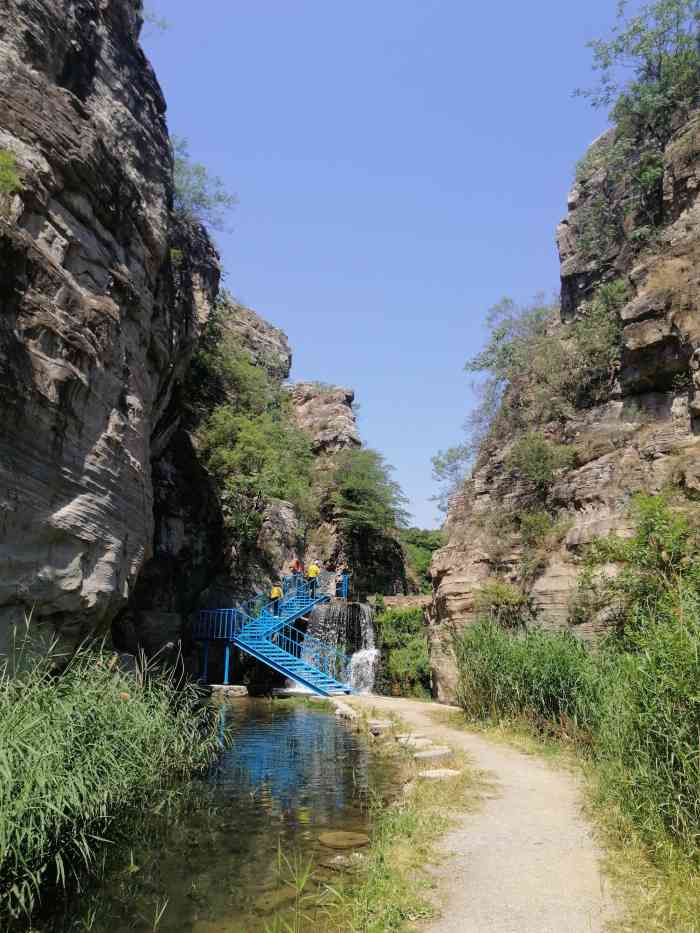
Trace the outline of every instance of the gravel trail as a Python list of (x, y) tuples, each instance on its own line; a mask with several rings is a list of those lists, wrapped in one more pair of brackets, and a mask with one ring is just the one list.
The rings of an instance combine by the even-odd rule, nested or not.
[(372, 706), (383, 713), (396, 712), (408, 725), (440, 745), (446, 744), (465, 751), (476, 768), (484, 773), (491, 786), (477, 811), (465, 814), (439, 843), (439, 850), (449, 857), (431, 871), (438, 884), (437, 900), (442, 916), (425, 928), (432, 933), (603, 933), (614, 916), (612, 902), (599, 866), (600, 855), (581, 811), (580, 791), (575, 776), (482, 736), (438, 723), (431, 715), (431, 710), (444, 708), (410, 700), (379, 697), (353, 698), (353, 705)]

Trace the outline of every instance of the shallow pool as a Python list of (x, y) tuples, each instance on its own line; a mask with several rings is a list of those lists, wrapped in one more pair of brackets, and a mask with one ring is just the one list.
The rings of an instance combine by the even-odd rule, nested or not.
[[(285, 858), (302, 865), (311, 860), (318, 884), (334, 875), (327, 865), (335, 853), (319, 844), (319, 834), (328, 830), (368, 831), (369, 825), (368, 801), (372, 796), (385, 797), (390, 793), (392, 773), (386, 763), (370, 752), (366, 738), (352, 731), (333, 714), (300, 701), (243, 700), (221, 708), (221, 725), (233, 733), (233, 743), (205, 778), (188, 786), (183, 799), (169, 807), (166, 801), (134, 829), (132, 842), (121, 851), (100, 887), (72, 904), (70, 916), (60, 924), (61, 931), (90, 929), (99, 933), (155, 929), (172, 933), (254, 933), (274, 928), (275, 920), (285, 915), (295, 899)], [(317, 887), (312, 881), (307, 894)]]

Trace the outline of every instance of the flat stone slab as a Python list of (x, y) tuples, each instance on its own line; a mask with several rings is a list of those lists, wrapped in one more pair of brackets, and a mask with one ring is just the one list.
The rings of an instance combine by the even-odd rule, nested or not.
[(440, 747), (436, 746), (436, 747), (416, 752), (413, 757), (417, 760), (426, 760), (444, 758), (452, 755), (453, 753), (452, 749), (445, 747)]
[(439, 768), (419, 772), (417, 777), (421, 779), (432, 780), (446, 780), (460, 775), (462, 773), (457, 770), (446, 768)]
[(433, 744), (431, 740), (426, 738), (409, 738), (404, 740), (400, 740), (400, 743), (403, 747), (413, 749), (425, 749), (431, 747)]
[(328, 848), (337, 849), (352, 849), (361, 847), (369, 844), (370, 840), (366, 834), (358, 832), (342, 831), (327, 831), (320, 834), (319, 839), (320, 844)]
[(425, 734), (419, 733), (398, 733), (395, 737), (398, 742), (401, 743), (406, 740), (411, 739), (422, 739), (426, 738)]
[(249, 695), (247, 686), (243, 685), (226, 685), (220, 684), (218, 685), (211, 685), (212, 691), (217, 697), (226, 699), (240, 697), (246, 697)]

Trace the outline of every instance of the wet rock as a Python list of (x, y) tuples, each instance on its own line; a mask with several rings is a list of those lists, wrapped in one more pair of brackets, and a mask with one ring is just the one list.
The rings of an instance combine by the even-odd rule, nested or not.
[(296, 896), (295, 889), (291, 886), (285, 886), (259, 895), (255, 900), (254, 907), (257, 913), (267, 914), (275, 911), (287, 904), (295, 900)]
[(320, 844), (328, 848), (337, 849), (353, 849), (369, 845), (370, 839), (365, 833), (346, 831), (327, 831), (320, 834), (319, 839)]
[(335, 872), (341, 872), (351, 874), (356, 874), (360, 872), (366, 863), (366, 857), (363, 852), (354, 851), (356, 852), (345, 853), (341, 852), (331, 856), (321, 858), (319, 864), (324, 867), (330, 869)]

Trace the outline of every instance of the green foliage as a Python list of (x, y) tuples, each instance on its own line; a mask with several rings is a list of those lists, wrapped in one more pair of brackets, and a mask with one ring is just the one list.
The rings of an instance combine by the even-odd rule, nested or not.
[(237, 202), (236, 197), (227, 191), (223, 181), (216, 176), (212, 176), (204, 164), (191, 161), (187, 139), (172, 136), (172, 142), (174, 157), (174, 211), (184, 219), (193, 220), (219, 230), (225, 229), (226, 216)]
[[(674, 509), (670, 497), (665, 495), (639, 495), (634, 498), (630, 510), (635, 529), (634, 534), (628, 538), (613, 536), (597, 541), (589, 551), (583, 581), (590, 589), (598, 603), (614, 607), (618, 622), (618, 636), (624, 643), (632, 631), (642, 628), (651, 620), (667, 622), (670, 626), (683, 619), (688, 599), (692, 602), (700, 593), (700, 535), (685, 512)], [(609, 563), (618, 564), (619, 572), (614, 576), (596, 572), (596, 568)]]
[(446, 540), (443, 532), (439, 530), (426, 530), (413, 527), (400, 530), (398, 536), (403, 548), (406, 561), (409, 570), (420, 585), (421, 592), (430, 593), (432, 588), (429, 571), (433, 553), (438, 549), (444, 546)]
[(16, 163), (16, 159), (13, 153), (5, 150), (0, 150), (0, 196), (10, 196), (21, 190), (22, 186), (21, 179), (17, 171)]
[(385, 533), (394, 529), (404, 527), (407, 523), (408, 514), (405, 509), (406, 500), (398, 483), (391, 478), (392, 469), (377, 451), (365, 448), (343, 451), (339, 454), (330, 494), (330, 500), (339, 525), (345, 534), (351, 537)]
[(311, 483), (312, 455), (310, 440), (285, 418), (285, 407), (259, 414), (238, 414), (234, 405), (225, 404), (216, 408), (199, 433), (203, 452), (208, 467), (220, 483), (224, 513), (231, 527), (246, 541), (252, 542), (258, 531), (265, 500), (272, 497), (289, 500), (302, 518), (308, 516), (312, 507)]
[(494, 620), (483, 620), (467, 628), (454, 642), (459, 673), (458, 698), (468, 716), (478, 719), (516, 719), (521, 716), (559, 724), (564, 716), (580, 729), (588, 730), (599, 702), (600, 681), (597, 675), (594, 662), (580, 641), (568, 633), (549, 633), (537, 628), (514, 637)]
[(558, 307), (540, 300), (522, 307), (505, 298), (488, 313), (490, 334), (486, 347), (465, 365), (468, 372), (485, 374), (480, 386), (481, 398), (466, 424), (467, 441), (433, 457), (434, 477), (444, 487), (439, 500), (444, 509), (449, 497), (461, 487), (469, 468), (489, 440), (507, 433), (529, 430), (535, 425), (568, 418), (575, 409), (599, 403), (607, 397), (619, 359), (621, 338), (620, 309), (627, 299), (627, 288), (621, 280), (601, 285), (591, 300), (582, 307), (580, 317), (566, 325), (559, 322)]
[(42, 891), (71, 882), (74, 871), (96, 868), (96, 856), (129, 812), (136, 813), (158, 799), (171, 780), (207, 766), (219, 750), (215, 726), (194, 687), (184, 687), (168, 676), (151, 671), (136, 676), (119, 671), (115, 658), (99, 649), (82, 649), (72, 660), (61, 676), (54, 675), (51, 658), (20, 656), (17, 674), (6, 660), (0, 667), (0, 921), (31, 913)]
[[(635, 236), (636, 243), (644, 242), (650, 231), (662, 221), (663, 151), (670, 138), (700, 101), (700, 44), (697, 39), (700, 8), (697, 0), (655, 0), (628, 17), (626, 1), (618, 4), (618, 23), (610, 40), (597, 39), (588, 44), (593, 49), (594, 68), (600, 75), (598, 86), (578, 93), (589, 98), (595, 107), (613, 107), (610, 115), (615, 128), (614, 137), (601, 141), (578, 168), (577, 176), (586, 198), (581, 212), (581, 245), (583, 253), (594, 261), (626, 238), (625, 217), (631, 213), (635, 218), (634, 228), (647, 231), (643, 237)], [(622, 81), (621, 76), (631, 72), (631, 77)]]
[(309, 439), (293, 422), (288, 398), (280, 385), (260, 366), (254, 365), (226, 321), (237, 309), (236, 302), (224, 292), (204, 329), (197, 352), (193, 359), (183, 393), (191, 425), (195, 428), (203, 460), (218, 482), (225, 517), (228, 527), (244, 546), (251, 546), (257, 538), (267, 498), (279, 498), (291, 502), (300, 517), (308, 521), (314, 510), (311, 487), (313, 458)]
[(696, 530), (687, 517), (674, 510), (666, 497), (640, 496), (633, 504), (634, 534), (627, 539), (610, 538), (595, 545), (592, 568), (596, 561), (617, 560), (621, 565), (620, 575), (608, 581), (607, 599), (617, 603), (622, 633), (611, 636), (598, 652), (590, 652), (569, 633), (553, 633), (535, 629), (514, 637), (490, 619), (469, 628), (456, 639), (460, 701), (470, 717), (481, 719), (526, 719), (539, 730), (576, 739), (597, 762), (602, 800), (616, 804), (658, 854), (676, 847), (696, 858), (700, 852), (700, 698), (696, 687), (700, 680), (700, 562)]
[(474, 599), (474, 607), (477, 613), (488, 618), (495, 623), (505, 628), (514, 629), (526, 626), (535, 616), (532, 600), (521, 588), (505, 581), (493, 578), (484, 582), (476, 593)]
[(523, 511), (517, 514), (521, 539), (524, 546), (530, 548), (537, 547), (543, 544), (556, 528), (557, 522), (549, 513), (543, 510), (535, 510), (531, 511)]
[(540, 497), (545, 498), (555, 480), (558, 470), (571, 468), (575, 461), (575, 455), (571, 447), (550, 442), (540, 433), (532, 431), (525, 434), (516, 441), (506, 459), (506, 466), (533, 486)]
[(378, 613), (375, 620), (378, 641), (378, 645), (381, 649), (391, 692), (406, 696), (430, 696), (430, 674), (426, 633), (422, 608), (391, 609)]

